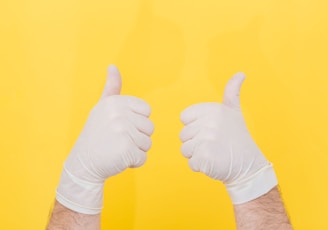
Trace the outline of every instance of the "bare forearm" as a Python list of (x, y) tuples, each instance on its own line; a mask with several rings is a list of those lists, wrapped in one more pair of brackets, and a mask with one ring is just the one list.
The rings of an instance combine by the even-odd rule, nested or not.
[(99, 230), (100, 228), (100, 214), (94, 215), (90, 215), (78, 213), (71, 210), (65, 207), (58, 202), (56, 200), (53, 211), (51, 215), (49, 223), (47, 227), (47, 230)]
[(238, 230), (248, 230), (253, 229), (259, 230), (263, 229), (268, 230), (292, 230), (292, 227), (290, 223), (282, 201), (280, 195), (279, 191), (277, 187), (274, 187), (271, 191), (264, 195), (256, 199), (246, 203), (237, 205), (234, 205), (234, 209), (237, 227)]

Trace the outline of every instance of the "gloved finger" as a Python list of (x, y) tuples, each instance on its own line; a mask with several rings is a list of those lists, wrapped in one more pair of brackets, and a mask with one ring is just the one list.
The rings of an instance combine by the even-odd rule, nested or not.
[(108, 68), (107, 73), (107, 77), (105, 85), (101, 98), (102, 99), (108, 96), (117, 95), (119, 95), (121, 90), (122, 84), (121, 75), (119, 71), (115, 65), (110, 65)]
[(180, 139), (183, 143), (184, 142), (193, 138), (199, 133), (202, 126), (201, 124), (201, 120), (198, 120), (184, 127), (180, 133)]
[(183, 143), (183, 145), (181, 147), (181, 152), (184, 157), (188, 158), (188, 159), (192, 157), (196, 147), (197, 147), (197, 146), (199, 142), (198, 140), (192, 139), (193, 140), (189, 140)]
[(197, 157), (193, 157), (191, 158), (190, 158), (188, 162), (189, 166), (192, 170), (192, 171), (196, 172), (200, 172), (200, 167), (201, 163)]
[(233, 109), (240, 109), (240, 90), (245, 77), (244, 73), (236, 73), (228, 82), (225, 88), (223, 102), (224, 104)]
[(130, 137), (138, 148), (146, 152), (151, 148), (152, 142), (151, 138), (145, 134), (141, 132), (134, 127), (134, 128), (131, 129), (129, 133)]
[(181, 122), (185, 125), (187, 125), (198, 119), (203, 116), (207, 114), (209, 114), (214, 110), (218, 109), (219, 105), (218, 103), (210, 102), (206, 103), (197, 104), (190, 106), (183, 111), (180, 116), (180, 118)]
[(149, 117), (151, 113), (151, 109), (149, 105), (143, 100), (132, 96), (124, 96), (123, 98), (131, 110), (136, 113), (144, 116)]
[(154, 129), (154, 125), (152, 121), (146, 117), (138, 114), (133, 114), (133, 116), (131, 116), (130, 120), (135, 126), (139, 131), (149, 136), (151, 136), (153, 133)]
[(134, 162), (128, 167), (132, 168), (136, 168), (141, 166), (145, 163), (147, 159), (147, 155), (146, 152), (145, 152), (140, 149), (136, 147), (136, 148), (132, 150), (133, 152), (133, 156)]

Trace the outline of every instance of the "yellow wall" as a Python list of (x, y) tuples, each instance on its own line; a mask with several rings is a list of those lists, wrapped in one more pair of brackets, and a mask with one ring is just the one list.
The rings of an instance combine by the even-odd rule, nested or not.
[(268, 159), (274, 163), (279, 179), (288, 212), (296, 229), (328, 229), (327, 215), (328, 199), (328, 133), (328, 95), (327, 55), (328, 51), (328, 2), (324, 0), (235, 0), (229, 1), (207, 0), (198, 1), (164, 0), (98, 1), (58, 0), (54, 1), (36, 0), (0, 0), (0, 7), (0, 171), (0, 217), (1, 229), (43, 229), (46, 223), (49, 210), (53, 201), (63, 162), (82, 128), (89, 111), (99, 98), (104, 84), (107, 64), (114, 63), (121, 69), (123, 77), (123, 93), (139, 96), (152, 104), (153, 113), (151, 117), (155, 124), (152, 147), (146, 165), (139, 169), (129, 170), (107, 181), (103, 217), (103, 229), (165, 230), (170, 229), (235, 229), (232, 206), (223, 185), (200, 174), (192, 173), (180, 152), (179, 132), (182, 127), (179, 121), (179, 113), (189, 104), (205, 101), (221, 101), (224, 86), (229, 77), (237, 71), (243, 71), (248, 75), (242, 91), (242, 105), (249, 129)]

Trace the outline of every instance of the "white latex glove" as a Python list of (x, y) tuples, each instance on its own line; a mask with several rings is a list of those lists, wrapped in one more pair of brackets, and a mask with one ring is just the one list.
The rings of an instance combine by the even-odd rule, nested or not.
[(84, 128), (74, 146), (70, 154), (65, 162), (56, 196), (57, 201), (68, 208), (80, 213), (89, 214), (96, 214), (101, 212), (103, 200), (103, 187), (106, 179), (119, 173), (130, 167), (138, 167), (144, 164), (147, 158), (146, 153), (151, 148), (151, 141), (150, 136), (153, 132), (154, 127), (152, 122), (148, 118), (150, 114), (150, 109), (149, 105), (140, 99), (130, 96), (119, 96), (121, 88), (121, 79), (120, 74), (115, 66), (110, 66), (108, 70), (108, 75), (106, 85), (102, 96), (100, 100), (90, 113)]
[(189, 165), (194, 172), (201, 172), (214, 179), (222, 181), (226, 186), (228, 192), (234, 204), (244, 203), (254, 199), (270, 191), (273, 187), (277, 185), (277, 180), (272, 165), (266, 159), (252, 138), (247, 129), (240, 107), (239, 92), (245, 77), (243, 73), (237, 73), (228, 83), (225, 89), (223, 103), (203, 103), (190, 106), (181, 113), (181, 120), (185, 126), (180, 134), (180, 138), (183, 143), (181, 150), (183, 155), (189, 159)]

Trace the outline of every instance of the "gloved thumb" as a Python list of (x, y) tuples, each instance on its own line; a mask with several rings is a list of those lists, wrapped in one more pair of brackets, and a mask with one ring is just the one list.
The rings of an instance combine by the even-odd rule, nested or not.
[(119, 95), (121, 90), (122, 80), (121, 82), (121, 77), (120, 73), (118, 69), (115, 65), (111, 65), (108, 67), (107, 74), (107, 78), (104, 89), (102, 95), (101, 99), (102, 98), (113, 95)]
[(225, 88), (224, 94), (223, 103), (224, 104), (229, 107), (233, 109), (240, 109), (240, 89), (245, 78), (245, 77), (244, 73), (240, 73), (242, 72), (238, 73), (237, 73), (230, 79)]

